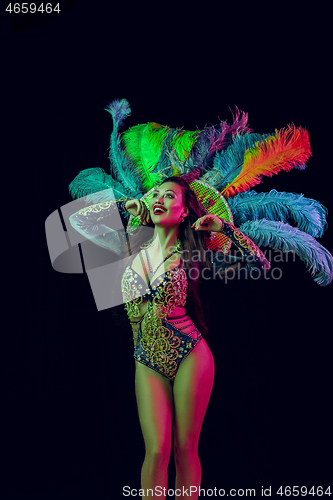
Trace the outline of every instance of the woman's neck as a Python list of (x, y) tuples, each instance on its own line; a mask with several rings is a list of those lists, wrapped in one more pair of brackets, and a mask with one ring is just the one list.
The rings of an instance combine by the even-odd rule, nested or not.
[(171, 252), (175, 250), (175, 246), (178, 238), (179, 229), (178, 226), (169, 227), (165, 227), (155, 226), (154, 238), (153, 242), (153, 246), (155, 246), (157, 250), (164, 252)]

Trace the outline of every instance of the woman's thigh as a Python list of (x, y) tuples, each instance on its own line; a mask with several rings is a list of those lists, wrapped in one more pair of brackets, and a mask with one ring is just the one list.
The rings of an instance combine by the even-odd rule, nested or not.
[(174, 433), (176, 446), (183, 447), (196, 448), (198, 444), (200, 432), (212, 389), (213, 385), (215, 369), (213, 356), (205, 340), (203, 338), (197, 345), (187, 358), (181, 363), (175, 379), (173, 388), (175, 412)]
[(169, 452), (171, 445), (172, 422), (173, 412), (173, 405), (172, 384), (170, 380), (148, 367), (136, 361), (135, 384), (135, 389), (140, 423), (146, 447), (146, 450), (153, 452), (165, 451)]

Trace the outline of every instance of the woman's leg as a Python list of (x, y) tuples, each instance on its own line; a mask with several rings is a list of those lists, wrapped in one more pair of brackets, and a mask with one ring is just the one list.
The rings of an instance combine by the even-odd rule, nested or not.
[[(181, 363), (175, 379), (173, 389), (175, 410), (174, 433), (174, 447), (176, 471), (176, 488), (188, 488), (188, 495), (190, 492), (190, 486), (195, 486), (199, 489), (201, 478), (201, 467), (198, 455), (198, 449), (199, 437), (204, 417), (208, 404), (213, 384), (214, 376), (214, 362), (212, 354), (205, 340), (201, 340), (187, 358)], [(191, 499), (195, 499), (199, 497), (191, 495)], [(185, 495), (176, 498), (189, 498)]]
[[(149, 489), (154, 490), (155, 485), (167, 489), (167, 470), (170, 456), (173, 408), (172, 388), (172, 384), (169, 379), (140, 363), (136, 362), (135, 387), (140, 422), (145, 444), (146, 453), (141, 474), (141, 486), (144, 490)], [(158, 495), (154, 496), (151, 491), (147, 493), (145, 490), (145, 497), (164, 499), (165, 496)]]

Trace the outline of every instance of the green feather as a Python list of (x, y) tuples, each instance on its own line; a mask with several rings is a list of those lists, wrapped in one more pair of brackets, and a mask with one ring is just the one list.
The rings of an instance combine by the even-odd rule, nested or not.
[(122, 134), (122, 140), (128, 154), (137, 167), (141, 178), (143, 187), (148, 191), (158, 183), (160, 179), (159, 174), (153, 171), (157, 165), (160, 157), (164, 142), (171, 130), (167, 127), (151, 122), (146, 124), (140, 124), (130, 128)]
[(199, 135), (199, 131), (179, 131), (173, 138), (171, 144), (171, 148), (174, 149), (178, 157), (181, 161), (185, 161), (189, 155), (193, 147), (194, 146)]
[[(156, 123), (151, 122), (146, 124), (140, 124), (132, 127), (122, 134), (122, 140), (127, 153), (133, 162), (137, 167), (144, 189), (149, 190), (162, 180), (159, 171), (164, 170), (172, 163), (174, 167), (181, 174), (184, 170), (183, 164), (188, 157), (197, 139), (199, 132), (195, 131), (190, 131), (174, 130)], [(166, 139), (173, 136), (165, 152), (163, 147), (166, 143)], [(164, 151), (163, 159), (167, 161), (167, 165), (162, 166), (160, 159), (163, 151)]]

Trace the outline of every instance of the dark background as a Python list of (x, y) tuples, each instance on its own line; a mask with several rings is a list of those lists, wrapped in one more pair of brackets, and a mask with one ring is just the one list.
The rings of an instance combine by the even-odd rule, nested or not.
[[(228, 5), (218, 2), (205, 5), (180, 4), (105, 6), (90, 2), (60, 2), (63, 13), (48, 20), (2, 13), (3, 146), (9, 153), (3, 165), (3, 269), (5, 305), (3, 315), (3, 407), (4, 499), (97, 499), (122, 498), (122, 486), (140, 487), (140, 471), (144, 450), (136, 409), (133, 379), (132, 339), (121, 308), (97, 312), (87, 275), (59, 274), (52, 269), (46, 244), (44, 223), (49, 214), (69, 202), (68, 184), (81, 169), (99, 166), (109, 170), (107, 152), (113, 119), (103, 108), (115, 98), (127, 98), (133, 111), (124, 128), (149, 121), (191, 130), (232, 117), (229, 108), (236, 106), (249, 113), (249, 125), (256, 133), (269, 133), (292, 122), (309, 130), (313, 155), (306, 170), (280, 174), (256, 187), (257, 191), (277, 190), (301, 193), (332, 209), (331, 137), (330, 48), (325, 16), (317, 10), (305, 11), (302, 3), (274, 5)], [(259, 497), (261, 486), (328, 486), (331, 478), (329, 452), (332, 446), (331, 363), (331, 287), (316, 286), (301, 260), (281, 264), (282, 279), (223, 283), (213, 282), (208, 290), (211, 304), (211, 347), (216, 361), (216, 378), (200, 441), (203, 488), (256, 488)], [(333, 252), (332, 233), (330, 227), (319, 242)], [(169, 488), (174, 487), (171, 464)]]

